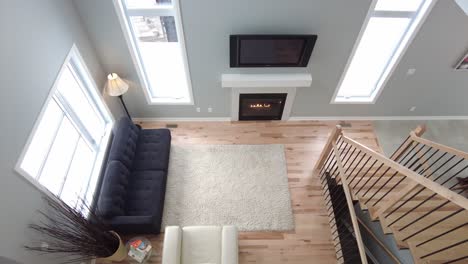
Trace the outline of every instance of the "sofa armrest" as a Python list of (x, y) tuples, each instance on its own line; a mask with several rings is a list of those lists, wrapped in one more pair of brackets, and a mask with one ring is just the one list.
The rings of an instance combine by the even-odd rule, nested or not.
[(114, 217), (110, 219), (111, 226), (112, 225), (138, 225), (152, 223), (153, 219), (154, 220), (152, 216), (114, 216)]
[(180, 227), (176, 226), (168, 226), (165, 230), (163, 249), (162, 258), (162, 264), (180, 264), (181, 259), (182, 239), (182, 231)]
[(111, 227), (116, 231), (123, 234), (136, 234), (153, 233), (158, 234), (160, 231), (160, 226), (154, 216), (116, 216), (108, 220)]
[(224, 226), (222, 232), (222, 245), (221, 260), (221, 264), (238, 264), (238, 235), (237, 228), (234, 226)]

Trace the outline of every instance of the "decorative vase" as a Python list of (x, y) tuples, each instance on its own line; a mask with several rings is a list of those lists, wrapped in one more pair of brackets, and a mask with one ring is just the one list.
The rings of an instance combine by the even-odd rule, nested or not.
[(111, 256), (104, 258), (103, 259), (103, 260), (110, 261), (115, 261), (119, 262), (124, 260), (126, 258), (128, 253), (126, 248), (122, 241), (121, 237), (115, 232), (113, 231), (109, 231), (113, 234), (119, 239), (119, 246), (117, 250)]

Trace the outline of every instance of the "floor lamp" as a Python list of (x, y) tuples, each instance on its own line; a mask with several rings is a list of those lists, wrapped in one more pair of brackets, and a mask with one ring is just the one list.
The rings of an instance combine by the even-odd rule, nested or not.
[(131, 117), (125, 104), (123, 100), (122, 95), (126, 93), (128, 91), (129, 85), (124, 81), (115, 73), (112, 73), (107, 76), (108, 80), (107, 85), (107, 93), (111, 96), (118, 96), (129, 118), (131, 119)]

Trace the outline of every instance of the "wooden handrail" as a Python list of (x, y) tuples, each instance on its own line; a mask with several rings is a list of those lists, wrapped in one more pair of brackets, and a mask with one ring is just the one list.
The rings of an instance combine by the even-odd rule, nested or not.
[(394, 262), (394, 263), (401, 264), (401, 263), (397, 257), (380, 241), (374, 233), (362, 220), (358, 218), (358, 222), (364, 227), (374, 241), (376, 241), (378, 246), (382, 248), (391, 258)]
[(328, 139), (314, 168), (314, 172), (320, 168), (321, 168), (326, 159), (333, 147), (332, 142), (336, 142), (337, 138), (342, 134), (342, 130), (340, 125), (336, 125), (338, 126), (335, 126), (330, 135)]
[(367, 258), (364, 245), (360, 231), (359, 226), (356, 215), (352, 197), (346, 177), (344, 169), (341, 162), (341, 153), (338, 148), (335, 141), (332, 141), (335, 156), (337, 163), (339, 174), (342, 175), (341, 180), (343, 188), (346, 198), (346, 200), (350, 214), (355, 235), (358, 247), (361, 260), (363, 264), (367, 264)]
[(422, 138), (412, 131), (410, 134), (411, 139), (417, 142), (446, 152), (465, 159), (468, 159), (468, 153), (454, 148), (450, 147), (431, 141), (427, 139)]
[(342, 136), (343, 140), (347, 143), (352, 145), (360, 150), (370, 156), (387, 166), (401, 173), (411, 180), (417, 183), (459, 206), (463, 208), (468, 210), (468, 199), (433, 181), (424, 177), (417, 173), (392, 160), (381, 154), (376, 152), (369, 148), (356, 141), (345, 136)]
[[(412, 144), (411, 140), (408, 140), (390, 157), (390, 159), (395, 160), (399, 159), (403, 153), (405, 153), (406, 150), (408, 146)], [(426, 126), (424, 125), (420, 125), (413, 130), (413, 131), (415, 135), (420, 136), (425, 133), (426, 129)]]

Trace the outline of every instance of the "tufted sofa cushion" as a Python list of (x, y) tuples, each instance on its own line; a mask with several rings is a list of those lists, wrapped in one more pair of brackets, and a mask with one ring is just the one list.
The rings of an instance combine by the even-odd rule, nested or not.
[(132, 173), (130, 182), (127, 189), (126, 208), (126, 215), (153, 215), (161, 210), (162, 205), (157, 201), (164, 201), (165, 179), (165, 173), (162, 171), (137, 171)]
[(162, 170), (167, 171), (168, 168), (169, 158), (171, 137), (169, 129), (149, 129), (147, 130), (141, 130), (139, 134), (136, 149), (136, 151), (133, 163), (133, 170)]
[(111, 148), (109, 154), (109, 160), (118, 160), (122, 162), (126, 166), (131, 169), (135, 155), (140, 128), (133, 124), (131, 120), (127, 118), (122, 118), (118, 123), (114, 136)]
[(110, 216), (125, 215), (126, 202), (128, 179), (130, 175), (130, 172), (126, 166), (119, 161), (115, 160), (109, 162), (106, 169), (102, 186), (98, 202), (98, 209), (100, 214), (106, 217)]

